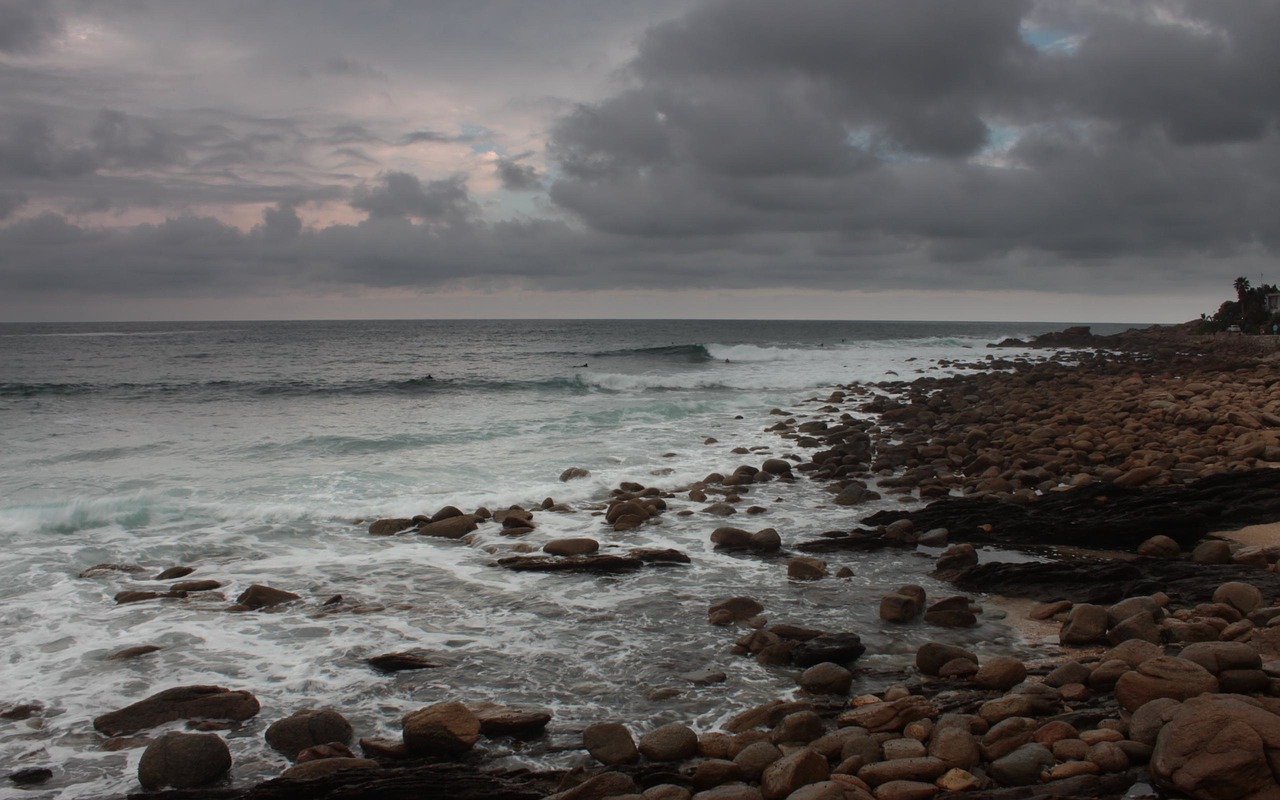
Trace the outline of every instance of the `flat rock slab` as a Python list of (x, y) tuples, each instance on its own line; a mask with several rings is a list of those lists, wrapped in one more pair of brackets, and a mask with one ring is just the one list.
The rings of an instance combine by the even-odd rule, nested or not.
[(1043, 563), (985, 563), (963, 570), (950, 580), (956, 587), (965, 591), (984, 592), (1046, 601), (1064, 599), (1079, 603), (1113, 604), (1126, 597), (1142, 596), (1164, 591), (1177, 606), (1211, 602), (1215, 592), (1221, 584), (1231, 581), (1241, 581), (1253, 584), (1266, 596), (1280, 596), (1280, 576), (1258, 568), (1235, 565), (1209, 565), (1180, 561), (1140, 558), (1129, 561), (1088, 562), (1078, 561)]
[(119, 710), (99, 716), (93, 722), (95, 729), (108, 736), (118, 736), (154, 727), (169, 722), (182, 719), (246, 720), (256, 715), (260, 709), (257, 699), (247, 691), (235, 691), (215, 686), (172, 687)]
[(915, 511), (886, 510), (861, 520), (865, 525), (886, 525), (909, 518), (918, 531), (947, 527), (951, 541), (1013, 545), (1062, 545), (1096, 549), (1135, 549), (1145, 540), (1156, 535), (1170, 536), (1186, 551), (1210, 531), (1280, 520), (1280, 469), (1264, 469), (1212, 475), (1183, 486), (1124, 487), (1113, 484), (1092, 484), (1046, 495), (1026, 506), (993, 502), (976, 498), (943, 498)]
[(516, 571), (557, 572), (584, 572), (611, 573), (634, 570), (642, 567), (645, 563), (638, 558), (609, 555), (590, 555), (567, 557), (515, 556), (501, 559), (497, 561), (498, 566)]

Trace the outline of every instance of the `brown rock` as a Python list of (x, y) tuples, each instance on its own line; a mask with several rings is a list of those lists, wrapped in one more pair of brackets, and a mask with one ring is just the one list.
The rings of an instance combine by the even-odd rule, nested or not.
[(703, 790), (729, 783), (740, 782), (746, 779), (740, 767), (733, 761), (721, 759), (707, 759), (697, 763), (690, 778), (694, 788), (699, 790)]
[(1194, 697), (1206, 692), (1217, 692), (1218, 680), (1200, 665), (1180, 658), (1162, 656), (1145, 662), (1136, 669), (1121, 676), (1115, 686), (1116, 699), (1122, 707), (1130, 711), (1135, 711), (1144, 704), (1159, 697), (1167, 697), (1183, 700)]
[(591, 756), (607, 766), (612, 766), (636, 762), (640, 755), (629, 730), (619, 723), (599, 723), (587, 727), (583, 733), (584, 746)]
[(250, 609), (259, 609), (277, 606), (300, 599), (300, 595), (290, 592), (259, 584), (253, 584), (241, 593), (236, 601), (237, 605)]
[(1198, 664), (1214, 675), (1230, 670), (1253, 670), (1262, 668), (1262, 658), (1254, 646), (1241, 642), (1203, 642), (1189, 645), (1182, 650), (1178, 657)]
[(620, 795), (634, 794), (639, 787), (631, 776), (615, 772), (606, 772), (590, 778), (574, 787), (549, 796), (545, 800), (602, 800)]
[(926, 756), (922, 757), (893, 759), (867, 765), (858, 771), (858, 777), (874, 787), (892, 781), (903, 780), (931, 782), (943, 775), (950, 767), (947, 763), (938, 758)]
[(845, 727), (852, 726), (862, 727), (872, 732), (900, 732), (908, 723), (937, 715), (937, 708), (924, 698), (917, 696), (908, 696), (896, 700), (865, 705), (843, 712), (837, 719), (838, 724)]
[(717, 549), (747, 549), (751, 548), (752, 533), (744, 529), (728, 526), (721, 526), (712, 531), (710, 539)]
[(937, 601), (925, 609), (924, 622), (945, 627), (970, 627), (977, 624), (977, 619), (970, 609), (971, 601), (967, 596), (954, 596)]
[(1104, 607), (1092, 604), (1077, 604), (1072, 608), (1060, 633), (1060, 642), (1064, 645), (1084, 645), (1099, 641), (1105, 637), (1108, 623), (1107, 611)]
[(800, 556), (789, 559), (787, 563), (787, 570), (788, 578), (794, 580), (817, 580), (827, 576), (827, 567), (826, 562), (816, 558)]
[(378, 671), (390, 673), (431, 668), (437, 668), (444, 666), (430, 658), (427, 654), (410, 651), (383, 654), (365, 659), (365, 662)]
[(194, 734), (169, 731), (150, 743), (143, 752), (138, 768), (138, 778), (144, 789), (153, 790), (168, 786), (178, 789), (187, 789), (206, 785), (219, 779), (231, 769), (232, 759), (226, 743), (216, 734)]
[(738, 765), (744, 780), (754, 781), (759, 779), (764, 770), (783, 756), (782, 751), (773, 743), (765, 741), (760, 741), (748, 745), (733, 757), (733, 762)]
[(478, 528), (477, 519), (474, 515), (463, 514), (428, 523), (419, 527), (416, 532), (419, 535), (450, 539), (459, 539)]
[(336, 742), (344, 744), (351, 742), (353, 731), (352, 726), (339, 712), (329, 709), (305, 709), (272, 723), (265, 732), (265, 738), (269, 746), (291, 760), (296, 760), (300, 752), (313, 746)]
[(1166, 559), (1178, 558), (1181, 554), (1181, 549), (1175, 540), (1167, 536), (1157, 535), (1144, 540), (1137, 548), (1138, 555)]
[(477, 741), (480, 731), (480, 721), (472, 711), (460, 702), (452, 701), (433, 704), (410, 712), (402, 718), (402, 729), (404, 743), (412, 753), (429, 756), (457, 756), (471, 749)]
[(503, 736), (530, 737), (541, 735), (553, 716), (549, 712), (524, 710), (492, 703), (480, 703), (470, 708), (480, 722), (480, 732), (487, 737)]
[(875, 800), (926, 800), (937, 794), (939, 790), (935, 784), (916, 781), (889, 781), (876, 787), (874, 794)]
[(378, 762), (367, 758), (349, 757), (333, 757), (299, 763), (284, 771), (281, 775), (282, 779), (298, 782), (316, 780), (329, 777), (339, 772), (354, 770), (368, 770), (381, 768)]
[(781, 800), (803, 786), (827, 780), (830, 774), (828, 763), (820, 754), (810, 748), (801, 748), (771, 764), (763, 773), (761, 779), (761, 792), (765, 800)]
[(708, 612), (713, 617), (719, 614), (727, 615), (728, 619), (725, 624), (748, 620), (762, 613), (764, 609), (763, 605), (752, 598), (740, 596), (726, 599), (712, 604)]
[(780, 720), (770, 733), (770, 740), (776, 744), (808, 744), (822, 737), (826, 732), (825, 724), (820, 716), (814, 710), (801, 710), (787, 715)]
[(1103, 654), (1101, 661), (1120, 660), (1126, 663), (1129, 667), (1134, 668), (1151, 659), (1163, 655), (1163, 648), (1156, 644), (1150, 642), (1137, 640), (1129, 640), (1119, 644)]
[(961, 718), (953, 716), (943, 716), (929, 739), (928, 754), (944, 762), (950, 767), (965, 769), (973, 768), (981, 762), (981, 754), (978, 741), (970, 731), (968, 724)]
[(104, 659), (113, 661), (122, 660), (127, 660), (162, 650), (161, 646), (151, 645), (138, 645), (119, 649), (107, 655)]
[(1252, 584), (1240, 582), (1227, 582), (1218, 587), (1213, 596), (1213, 603), (1225, 603), (1230, 605), (1246, 615), (1264, 605), (1262, 593)]
[(675, 722), (658, 728), (643, 735), (640, 739), (638, 747), (640, 754), (652, 761), (679, 761), (694, 757), (698, 751), (698, 738), (696, 733), (687, 726)]
[(918, 670), (927, 675), (938, 676), (941, 668), (948, 662), (954, 659), (961, 658), (969, 660), (977, 665), (978, 659), (976, 655), (969, 651), (959, 647), (935, 642), (928, 642), (920, 647), (917, 651), (915, 662)]
[(261, 709), (254, 695), (244, 691), (234, 691), (214, 686), (190, 686), (165, 690), (124, 708), (95, 718), (94, 728), (107, 736), (118, 736), (150, 728), (180, 719), (204, 719), (241, 721), (253, 717)]
[(992, 726), (979, 742), (984, 760), (993, 761), (1032, 741), (1039, 724), (1034, 718), (1016, 717), (1006, 719)]
[(1152, 746), (1156, 743), (1159, 732), (1168, 721), (1181, 709), (1182, 705), (1180, 701), (1170, 698), (1158, 698), (1143, 705), (1133, 713), (1130, 722), (1129, 736), (1133, 741)]
[(1194, 563), (1203, 564), (1231, 564), (1231, 548), (1228, 542), (1220, 540), (1204, 540), (1192, 550), (1191, 559)]
[(567, 556), (589, 555), (598, 551), (600, 547), (599, 542), (593, 538), (583, 537), (555, 539), (548, 542), (543, 546), (542, 550), (550, 555)]
[(559, 476), (559, 480), (563, 482), (587, 477), (591, 474), (586, 468), (570, 467), (563, 471)]
[(389, 536), (412, 529), (415, 524), (412, 519), (404, 518), (388, 518), (376, 520), (369, 526), (368, 531), (371, 535), (378, 536)]
[(1237, 695), (1208, 695), (1187, 700), (1159, 733), (1149, 768), (1157, 785), (1206, 800), (1226, 800), (1230, 798), (1260, 798), (1280, 795), (1280, 789), (1271, 765), (1280, 757), (1280, 717), (1259, 707), (1245, 697)]
[(837, 664), (829, 662), (823, 662), (807, 669), (801, 676), (799, 680), (799, 686), (809, 692), (815, 694), (847, 695), (852, 684), (853, 676), (849, 670)]
[(974, 681), (984, 688), (1005, 691), (1022, 682), (1027, 678), (1027, 671), (1025, 665), (1017, 659), (1006, 656), (1000, 656), (987, 660), (973, 677)]
[(902, 623), (908, 622), (921, 614), (923, 609), (917, 598), (910, 595), (898, 592), (894, 592), (886, 595), (881, 598), (879, 613), (881, 619), (889, 622)]

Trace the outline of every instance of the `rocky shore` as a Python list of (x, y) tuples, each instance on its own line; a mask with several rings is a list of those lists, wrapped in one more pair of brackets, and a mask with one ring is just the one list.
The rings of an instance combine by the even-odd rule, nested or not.
[[(271, 722), (265, 743), (294, 763), (281, 777), (253, 787), (225, 786), (231, 756), (218, 733), (260, 713), (252, 694), (216, 686), (175, 687), (93, 720), (107, 747), (142, 747), (139, 798), (554, 798), (558, 800), (913, 800), (917, 798), (1150, 797), (1234, 798), (1280, 796), (1280, 693), (1280, 543), (1242, 546), (1212, 533), (1280, 519), (1280, 360), (1266, 348), (1201, 338), (1174, 327), (1098, 338), (1079, 328), (1043, 338), (1046, 358), (1007, 357), (1001, 349), (962, 367), (962, 375), (839, 387), (794, 413), (776, 409), (770, 428), (799, 456), (738, 465), (676, 490), (626, 482), (591, 510), (613, 533), (633, 530), (669, 515), (704, 515), (715, 547), (780, 562), (795, 581), (840, 580), (822, 556), (875, 548), (901, 548), (934, 556), (921, 569), (955, 586), (955, 595), (929, 598), (919, 585), (885, 586), (878, 613), (884, 626), (925, 627), (938, 635), (917, 650), (913, 669), (875, 676), (882, 692), (850, 696), (868, 673), (859, 632), (774, 623), (746, 585), (740, 596), (708, 598), (708, 635), (726, 640), (726, 651), (798, 674), (796, 694), (737, 712), (716, 731), (604, 718), (581, 732), (581, 766), (569, 771), (496, 772), (474, 750), (481, 738), (538, 739), (554, 718), (541, 710), (447, 701), (406, 713), (399, 740), (359, 738), (338, 709), (309, 709)], [(638, 548), (605, 554), (594, 537), (558, 538), (537, 549), (520, 539), (538, 527), (540, 515), (566, 510), (550, 498), (534, 507), (465, 511), (449, 506), (421, 516), (367, 522), (369, 536), (417, 535), (465, 540), (483, 526), (511, 539), (493, 563), (504, 570), (611, 572), (677, 568), (691, 557), (679, 551)], [(778, 531), (726, 525), (723, 517), (754, 514), (750, 488), (794, 481), (816, 481), (849, 513), (849, 526), (785, 549)], [(979, 655), (945, 641), (947, 632), (990, 615), (999, 595), (1034, 599), (1031, 617), (1059, 627), (1058, 641), (1034, 659)], [(117, 594), (121, 604), (216, 590), (176, 570), (163, 590)], [(257, 585), (235, 599), (245, 612), (299, 601), (297, 594)], [(434, 667), (428, 654), (404, 651), (370, 658), (370, 667), (391, 672)], [(993, 545), (1029, 554), (1015, 563), (985, 560), (982, 549)], [(868, 515), (857, 507), (885, 496), (901, 498), (902, 508)], [(180, 719), (191, 729), (145, 740), (146, 731)], [(14, 783), (39, 786), (40, 774), (10, 775)]]

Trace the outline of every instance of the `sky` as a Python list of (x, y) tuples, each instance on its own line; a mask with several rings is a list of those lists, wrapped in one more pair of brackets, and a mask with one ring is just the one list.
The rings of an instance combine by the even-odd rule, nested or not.
[(1280, 0), (365, 0), (0, 0), (0, 321), (524, 317), (939, 319), (1177, 322), (1215, 311), (1241, 274), (1255, 284), (1280, 278)]

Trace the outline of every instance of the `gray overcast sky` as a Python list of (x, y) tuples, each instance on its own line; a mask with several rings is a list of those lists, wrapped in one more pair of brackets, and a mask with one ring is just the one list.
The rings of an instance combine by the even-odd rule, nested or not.
[(1237, 275), (1280, 283), (1280, 0), (375, 0), (0, 0), (0, 320), (512, 316), (919, 318), (1178, 321), (1215, 310)]

